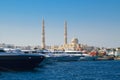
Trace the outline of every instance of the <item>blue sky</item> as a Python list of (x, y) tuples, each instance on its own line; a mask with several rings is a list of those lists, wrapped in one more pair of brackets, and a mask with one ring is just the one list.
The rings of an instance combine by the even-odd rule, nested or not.
[(64, 21), (66, 20), (68, 24), (68, 42), (70, 42), (72, 38), (77, 38), (79, 39), (79, 43), (93, 46), (104, 47), (120, 47), (120, 4), (119, 6), (120, 0), (0, 0), (0, 43), (14, 44), (17, 45), (41, 45), (41, 34), (42, 18), (44, 17), (45, 22), (46, 38), (46, 44), (49, 45), (60, 45), (64, 43)]

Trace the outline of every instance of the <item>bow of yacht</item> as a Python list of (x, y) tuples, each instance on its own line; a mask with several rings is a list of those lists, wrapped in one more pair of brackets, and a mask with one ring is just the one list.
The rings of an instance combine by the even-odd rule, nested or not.
[(26, 54), (23, 52), (19, 50), (5, 50), (2, 48), (0, 48), (0, 69), (3, 70), (26, 70), (33, 69), (39, 65), (44, 59), (45, 58), (44, 55), (39, 55), (41, 54), (37, 55), (39, 54)]

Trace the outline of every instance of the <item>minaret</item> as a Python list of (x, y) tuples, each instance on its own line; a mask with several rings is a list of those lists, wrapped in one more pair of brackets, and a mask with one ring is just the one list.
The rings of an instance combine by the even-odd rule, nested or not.
[(44, 22), (44, 18), (42, 21), (42, 46), (41, 44), (42, 49), (45, 49), (45, 29)]
[(67, 22), (65, 20), (64, 25), (64, 44), (67, 44)]

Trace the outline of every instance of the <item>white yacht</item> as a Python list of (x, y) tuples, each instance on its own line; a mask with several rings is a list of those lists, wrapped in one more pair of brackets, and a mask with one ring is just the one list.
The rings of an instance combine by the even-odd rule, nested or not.
[(83, 54), (79, 51), (52, 51), (52, 52), (49, 56), (52, 60), (53, 61), (78, 61), (82, 55)]
[(97, 57), (96, 56), (92, 56), (88, 54), (86, 54), (80, 51), (67, 50), (65, 51), (54, 51), (48, 52), (44, 55), (46, 55), (47, 62), (61, 61), (85, 61), (92, 60), (96, 60)]
[(59, 61), (78, 61), (81, 55), (81, 52), (76, 51), (72, 52), (74, 51), (56, 51), (42, 50), (37, 51), (44, 54), (42, 55), (45, 55), (46, 58), (45, 58), (43, 63), (49, 63)]
[(42, 53), (43, 53), (43, 56), (44, 54), (46, 58), (45, 58), (43, 63), (50, 63), (58, 61), (58, 62), (61, 61), (78, 61), (85, 60), (83, 61), (88, 60), (95, 60), (95, 57), (92, 56), (88, 54), (84, 54), (83, 52), (79, 51), (69, 50), (61, 51), (57, 51), (43, 50), (38, 50), (33, 52)]

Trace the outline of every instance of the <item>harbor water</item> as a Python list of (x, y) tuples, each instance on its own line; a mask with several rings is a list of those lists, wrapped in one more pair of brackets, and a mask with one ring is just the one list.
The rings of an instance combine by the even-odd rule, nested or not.
[(120, 61), (77, 61), (73, 62), (55, 62), (47, 64), (41, 65), (35, 69), (34, 70), (26, 71), (0, 71), (0, 80), (119, 80), (120, 74)]

